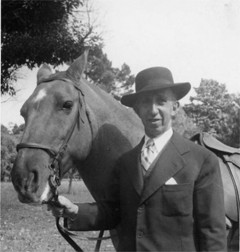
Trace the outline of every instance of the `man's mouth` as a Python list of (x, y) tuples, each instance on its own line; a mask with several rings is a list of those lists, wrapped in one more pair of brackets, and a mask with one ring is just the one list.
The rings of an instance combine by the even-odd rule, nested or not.
[(159, 118), (151, 118), (147, 120), (149, 121), (148, 122), (153, 124), (158, 123), (162, 120)]

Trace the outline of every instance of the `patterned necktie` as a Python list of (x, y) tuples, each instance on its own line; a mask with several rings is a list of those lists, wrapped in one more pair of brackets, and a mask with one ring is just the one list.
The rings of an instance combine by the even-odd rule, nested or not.
[(147, 171), (149, 167), (155, 158), (157, 154), (156, 146), (155, 145), (153, 139), (148, 139), (146, 143), (145, 148), (142, 150), (141, 155), (141, 163), (144, 169)]

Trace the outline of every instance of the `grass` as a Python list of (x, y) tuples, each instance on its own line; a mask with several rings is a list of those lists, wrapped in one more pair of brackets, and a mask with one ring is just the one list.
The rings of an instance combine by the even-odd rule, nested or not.
[[(17, 252), (34, 252), (32, 251), (41, 252), (50, 251), (69, 252), (74, 251), (71, 247), (58, 232), (55, 225), (55, 219), (49, 211), (47, 211), (47, 206), (34, 206), (20, 203), (17, 198), (17, 195), (11, 183), (1, 183), (1, 230), (0, 232), (1, 252)], [(70, 195), (67, 193), (68, 189), (68, 181), (63, 181), (61, 186), (59, 189), (59, 193), (64, 195), (74, 202), (92, 202), (93, 200), (87, 189), (82, 181), (74, 181)], [(75, 241), (82, 247), (84, 251), (94, 251), (95, 242), (81, 239), (76, 237)], [(110, 240), (102, 241), (101, 251), (115, 251)], [(84, 237), (98, 237), (98, 232), (78, 232), (79, 236)]]

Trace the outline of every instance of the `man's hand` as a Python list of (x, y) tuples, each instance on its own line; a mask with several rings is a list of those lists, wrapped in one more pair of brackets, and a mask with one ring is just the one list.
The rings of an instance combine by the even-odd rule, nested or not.
[(57, 202), (53, 202), (49, 204), (48, 205), (48, 210), (53, 212), (51, 213), (56, 217), (62, 217), (69, 218), (72, 220), (76, 218), (77, 216), (78, 210), (78, 206), (71, 202), (70, 200), (63, 196), (59, 195), (57, 199)]

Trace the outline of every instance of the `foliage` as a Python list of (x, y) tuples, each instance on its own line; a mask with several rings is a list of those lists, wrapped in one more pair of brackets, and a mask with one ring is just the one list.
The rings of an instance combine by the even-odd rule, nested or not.
[[(97, 85), (106, 91), (106, 92), (111, 93), (117, 98), (122, 94), (121, 92), (126, 92), (126, 90), (131, 88), (134, 82), (134, 75), (131, 74), (131, 70), (129, 66), (125, 63), (122, 65), (121, 69), (115, 68), (112, 67), (112, 63), (107, 56), (103, 51), (101, 46), (97, 46), (93, 48), (89, 51), (88, 68), (85, 75), (89, 78)], [(119, 90), (123, 88), (123, 90), (119, 91)]]
[[(15, 159), (17, 155), (16, 148), (17, 143), (19, 143), (21, 139), (25, 127), (25, 123), (20, 125), (15, 124), (12, 129), (11, 132), (3, 125), (1, 125), (1, 181), (6, 181), (11, 180), (10, 175), (11, 170)], [(65, 176), (65, 178), (76, 179), (80, 179), (80, 174), (76, 171), (70, 170)]]
[(121, 68), (120, 70), (116, 69), (117, 74), (116, 75), (116, 82), (118, 83), (118, 87), (117, 85), (114, 91), (113, 89), (113, 95), (116, 97), (114, 98), (119, 97), (125, 94), (133, 92), (132, 86), (133, 86), (135, 80), (135, 76), (131, 74), (131, 70), (129, 66), (125, 63), (124, 63)]
[(96, 31), (95, 23), (91, 21), (91, 13), (93, 10), (89, 7), (88, 0), (64, 0), (60, 1), (56, 0), (41, 1), (27, 0), (22, 0), (10, 1), (4, 0), (2, 4), (2, 50), (1, 73), (1, 94), (8, 93), (11, 95), (15, 95), (14, 83), (17, 79), (17, 74), (16, 70), (22, 66), (25, 65), (31, 69), (45, 62), (54, 66), (57, 66), (63, 63), (70, 63), (80, 55), (85, 47), (89, 47), (89, 69), (86, 74), (92, 81), (108, 92), (112, 92), (115, 96), (119, 96), (119, 90), (115, 91), (122, 85), (125, 89), (131, 88), (135, 78), (131, 74), (130, 67), (124, 63), (121, 69), (113, 68), (112, 64), (103, 52), (103, 41), (100, 35)]
[(240, 131), (239, 127), (240, 119), (240, 95), (234, 94), (230, 94), (227, 92), (225, 84), (219, 84), (217, 81), (213, 80), (202, 79), (199, 87), (195, 88), (196, 96), (190, 98), (191, 103), (184, 106), (184, 109), (189, 117), (193, 119), (193, 121), (202, 131), (207, 132), (213, 135), (223, 142), (231, 146), (240, 147)]
[(187, 116), (183, 108), (181, 106), (176, 116), (173, 121), (173, 128), (174, 130), (188, 139), (200, 131), (198, 127), (194, 124), (193, 120)]
[(15, 124), (12, 129), (12, 130), (13, 135), (21, 135), (23, 133), (25, 126), (25, 124), (22, 124), (18, 126), (19, 125)]
[(10, 178), (10, 172), (14, 161), (16, 156), (16, 144), (17, 140), (14, 136), (10, 134), (8, 130), (5, 126), (1, 125), (1, 181), (9, 180)]
[(93, 31), (93, 27), (89, 21), (87, 12), (84, 5), (87, 1), (82, 2), (79, 0), (64, 0), (60, 1), (56, 0), (41, 1), (29, 0), (18, 0), (12, 1), (4, 0), (2, 3), (2, 38), (1, 83), (1, 92), (4, 93), (8, 92), (13, 95), (15, 92), (12, 82), (16, 79), (16, 70), (21, 66), (26, 65), (31, 69), (37, 65), (38, 66), (44, 62), (51, 64), (55, 66), (66, 62), (71, 61), (79, 56), (86, 45), (90, 46), (98, 44), (102, 42), (101, 38)]

